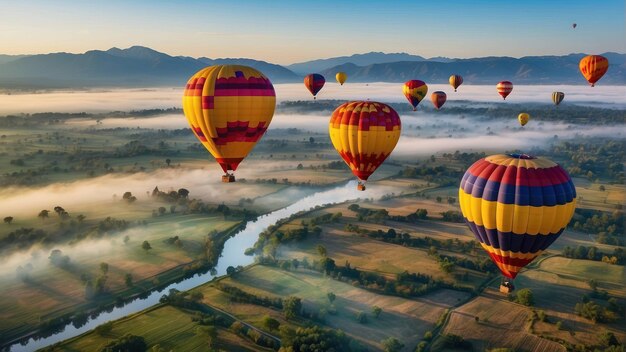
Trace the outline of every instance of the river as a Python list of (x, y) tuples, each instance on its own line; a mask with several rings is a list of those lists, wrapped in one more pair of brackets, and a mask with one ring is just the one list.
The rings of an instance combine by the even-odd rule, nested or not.
[(171, 289), (176, 289), (182, 291), (189, 290), (210, 281), (216, 276), (225, 275), (228, 266), (251, 265), (254, 261), (254, 256), (247, 256), (243, 253), (247, 248), (252, 247), (258, 238), (259, 234), (269, 226), (296, 213), (326, 204), (337, 203), (356, 199), (360, 197), (377, 198), (384, 194), (386, 187), (373, 187), (364, 192), (356, 191), (356, 181), (350, 181), (345, 185), (314, 193), (297, 201), (286, 207), (261, 216), (255, 220), (247, 222), (246, 227), (226, 241), (222, 254), (215, 268), (218, 275), (212, 275), (211, 273), (199, 274), (192, 277), (170, 285), (161, 290), (155, 291), (145, 298), (138, 298), (127, 303), (123, 306), (114, 308), (111, 312), (102, 312), (97, 317), (89, 319), (85, 325), (77, 328), (70, 323), (61, 331), (45, 338), (31, 338), (24, 344), (16, 343), (9, 348), (13, 352), (26, 351), (33, 351), (79, 335), (109, 321), (119, 319), (123, 317), (146, 309), (159, 303), (159, 299)]

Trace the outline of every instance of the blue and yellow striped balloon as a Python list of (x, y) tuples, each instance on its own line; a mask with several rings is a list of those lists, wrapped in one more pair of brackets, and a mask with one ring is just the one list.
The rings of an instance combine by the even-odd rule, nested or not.
[(465, 173), (460, 184), (459, 197), (461, 211), (470, 229), (504, 275), (512, 279), (518, 274), (520, 270), (543, 252), (558, 238), (572, 218), (576, 205), (576, 190), (571, 178), (561, 166), (547, 159), (534, 157), (524, 154), (512, 154), (508, 155), (493, 155), (477, 161)]

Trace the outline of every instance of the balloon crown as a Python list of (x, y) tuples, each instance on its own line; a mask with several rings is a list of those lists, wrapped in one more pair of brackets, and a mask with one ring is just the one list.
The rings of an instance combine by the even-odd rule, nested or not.
[(524, 160), (536, 159), (536, 157), (526, 154), (512, 153), (514, 154), (507, 154), (511, 157), (519, 159), (526, 159)]

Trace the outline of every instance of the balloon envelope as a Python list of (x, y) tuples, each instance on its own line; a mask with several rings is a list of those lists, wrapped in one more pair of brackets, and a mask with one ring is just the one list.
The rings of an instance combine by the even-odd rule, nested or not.
[(576, 206), (576, 189), (570, 177), (562, 167), (547, 159), (534, 157), (523, 154), (512, 154), (508, 155), (494, 155), (479, 160), (466, 171), (461, 181), (459, 191), (459, 200), (461, 211), (470, 229), (503, 274), (510, 278), (514, 278), (522, 268), (531, 262), (552, 244), (561, 234), (571, 219)]
[(456, 92), (458, 87), (463, 83), (463, 79), (462, 76), (458, 75), (451, 75), (449, 79), (449, 82), (452, 87), (453, 87), (455, 92)]
[(563, 100), (565, 95), (563, 92), (553, 92), (552, 95), (552, 100), (555, 105), (559, 105)]
[(325, 83), (325, 79), (322, 75), (318, 74), (308, 74), (304, 79), (304, 83), (305, 87), (309, 90), (314, 97), (315, 98), (317, 93), (321, 90)]
[(329, 126), (329, 133), (331, 141), (334, 147), (349, 167), (355, 176), (364, 181), (379, 167), (390, 154), (395, 147), (399, 139), (401, 131), (401, 123), (400, 118), (396, 111), (388, 105), (382, 103), (370, 101), (351, 101), (338, 106), (331, 116)]
[(513, 84), (509, 81), (502, 81), (498, 83), (496, 87), (498, 94), (499, 94), (503, 97), (504, 101), (509, 94), (510, 94), (513, 89)]
[(594, 87), (596, 82), (607, 72), (609, 65), (608, 59), (602, 56), (598, 55), (589, 55), (580, 60), (579, 67), (582, 74), (592, 87)]
[(250, 67), (238, 65), (218, 65), (205, 68), (199, 71), (188, 80), (183, 97), (183, 110), (193, 132), (205, 147), (214, 157), (225, 172), (236, 170), (238, 165), (250, 152), (266, 131), (273, 117), (276, 101), (274, 89), (269, 79), (260, 72)]
[(403, 93), (413, 108), (414, 112), (420, 102), (426, 95), (428, 90), (428, 86), (423, 81), (419, 80), (411, 80), (404, 83), (403, 88)]
[(438, 110), (443, 106), (446, 101), (447, 97), (445, 92), (440, 91), (436, 91), (431, 94), (431, 100), (435, 108)]
[(521, 113), (518, 115), (518, 119), (521, 126), (525, 126), (528, 122), (530, 118), (530, 115), (527, 113)]
[(336, 79), (339, 84), (340, 82), (340, 85), (343, 85), (347, 78), (347, 74), (343, 72), (338, 72), (336, 75)]

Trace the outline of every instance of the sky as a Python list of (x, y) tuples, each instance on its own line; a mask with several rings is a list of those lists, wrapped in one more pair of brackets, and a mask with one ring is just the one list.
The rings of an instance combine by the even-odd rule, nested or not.
[[(106, 1), (28, 0), (18, 1), (0, 0), (0, 54), (32, 54), (56, 52), (80, 53), (94, 49), (105, 50), (112, 47), (126, 48), (135, 45), (146, 46), (171, 55), (218, 57), (247, 57), (281, 64), (374, 51), (391, 52), (405, 52), (429, 57), (440, 56), (463, 58), (486, 56), (558, 55), (576, 53), (626, 52), (625, 0), (586, 1), (574, 0), (530, 0), (518, 1), (488, 0), (390, 1), (368, 0), (352, 1), (322, 0), (310, 1), (278, 0), (202, 1), (198, 0), (178, 1), (144, 0), (126, 1), (114, 0)], [(572, 29), (572, 23), (577, 23), (577, 29)]]

